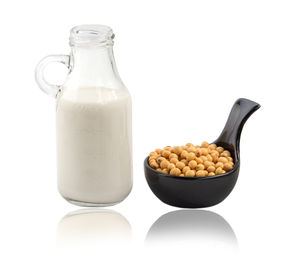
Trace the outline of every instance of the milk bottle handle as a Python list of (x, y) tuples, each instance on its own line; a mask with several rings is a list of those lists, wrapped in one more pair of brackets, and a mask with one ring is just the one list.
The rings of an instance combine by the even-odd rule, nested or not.
[(61, 87), (61, 85), (57, 85), (51, 84), (46, 81), (44, 77), (44, 71), (46, 67), (49, 63), (58, 62), (63, 64), (67, 66), (68, 70), (70, 67), (70, 56), (68, 55), (51, 55), (45, 57), (40, 61), (36, 67), (35, 72), (35, 79), (38, 85), (41, 89), (43, 91), (47, 94), (51, 96), (56, 97)]

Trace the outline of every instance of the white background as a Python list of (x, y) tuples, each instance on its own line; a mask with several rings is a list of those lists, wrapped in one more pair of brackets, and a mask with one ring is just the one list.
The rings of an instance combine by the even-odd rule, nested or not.
[[(299, 209), (300, 184), (299, 145), (299, 90), (300, 76), (300, 1), (255, 1), (153, 1), (100, 1), (56, 1), (10, 1), (0, 2), (0, 118), (1, 123), (0, 132), (0, 172), (1, 211), (0, 218), (1, 257), (88, 257), (133, 256), (162, 257), (229, 256), (250, 257), (275, 256), (296, 257), (299, 253), (300, 214)], [(120, 204), (91, 214), (78, 215), (75, 219), (63, 218), (66, 214), (81, 209), (66, 202), (56, 190), (55, 117), (55, 101), (40, 91), (34, 80), (34, 68), (41, 58), (49, 54), (69, 54), (68, 40), (69, 31), (74, 25), (91, 23), (105, 24), (112, 27), (116, 35), (114, 48), (117, 65), (120, 75), (131, 93), (133, 101), (134, 187), (128, 198)], [(241, 167), (239, 180), (231, 195), (219, 205), (203, 210), (188, 210), (184, 213), (180, 209), (163, 204), (152, 194), (145, 181), (143, 171), (143, 161), (147, 154), (155, 148), (191, 142), (197, 144), (204, 140), (213, 141), (221, 131), (234, 101), (240, 97), (245, 97), (260, 103), (262, 107), (246, 122), (241, 141)], [(57, 77), (52, 72), (52, 81), (62, 79), (65, 71), (63, 67), (57, 66)]]

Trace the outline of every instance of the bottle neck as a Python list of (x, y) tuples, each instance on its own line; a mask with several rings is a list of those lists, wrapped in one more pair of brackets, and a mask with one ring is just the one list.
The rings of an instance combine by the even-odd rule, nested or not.
[(71, 72), (70, 76), (76, 83), (78, 87), (94, 87), (98, 86), (103, 87), (113, 87), (120, 79), (116, 67), (113, 53), (113, 49), (111, 45), (106, 46), (88, 47), (73, 46), (71, 53)]

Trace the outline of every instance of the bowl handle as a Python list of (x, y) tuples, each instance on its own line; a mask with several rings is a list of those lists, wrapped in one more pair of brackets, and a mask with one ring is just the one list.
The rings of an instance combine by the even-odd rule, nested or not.
[(259, 104), (253, 101), (243, 98), (239, 98), (241, 99), (236, 100), (232, 108), (224, 128), (222, 132), (218, 138), (215, 142), (218, 143), (222, 143), (226, 145), (228, 144), (233, 146), (236, 150), (237, 155), (239, 155), (240, 136), (244, 125), (247, 120), (254, 112), (260, 108)]

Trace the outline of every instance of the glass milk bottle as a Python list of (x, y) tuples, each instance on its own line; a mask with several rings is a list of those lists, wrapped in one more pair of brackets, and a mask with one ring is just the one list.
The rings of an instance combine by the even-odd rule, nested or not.
[[(71, 55), (55, 55), (45, 57), (37, 66), (35, 75), (37, 83), (44, 92), (56, 98), (56, 123), (57, 145), (57, 170), (58, 188), (61, 195), (70, 202), (82, 206), (106, 206), (115, 204), (125, 199), (132, 189), (132, 169), (131, 102), (130, 94), (122, 82), (117, 71), (113, 54), (113, 41), (114, 35), (110, 27), (99, 25), (84, 25), (75, 27), (71, 30), (70, 37)], [(59, 62), (64, 64), (69, 68), (69, 73), (64, 84), (60, 86), (52, 85), (45, 81), (43, 73), (45, 67), (52, 62)]]

